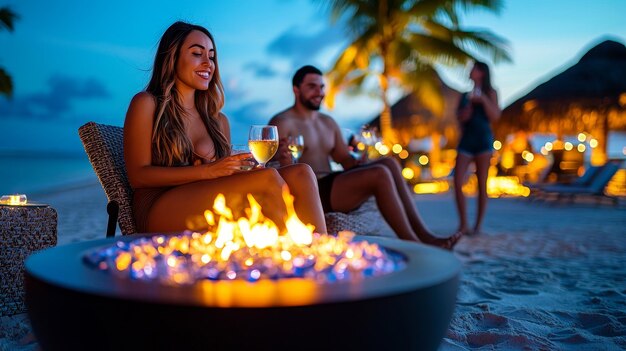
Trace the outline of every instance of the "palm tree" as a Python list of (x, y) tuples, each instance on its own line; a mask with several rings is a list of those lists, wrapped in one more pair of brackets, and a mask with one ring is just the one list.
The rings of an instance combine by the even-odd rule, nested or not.
[[(7, 7), (2, 7), (4, 8), (0, 8), (0, 30), (5, 29), (9, 31), (13, 31), (13, 21), (19, 17)], [(0, 68), (0, 94), (3, 94), (9, 97), (12, 95), (12, 79), (6, 72), (3, 68)]]
[(335, 94), (342, 90), (352, 93), (360, 92), (371, 83), (370, 77), (376, 78), (379, 90), (377, 91), (383, 103), (380, 123), (383, 140), (387, 143), (394, 143), (396, 139), (392, 128), (390, 104), (388, 98), (388, 90), (394, 86), (414, 92), (424, 105), (440, 116), (443, 111), (444, 102), (441, 93), (441, 82), (435, 68), (436, 63), (452, 66), (465, 64), (474, 58), (474, 52), (487, 53), (494, 63), (511, 60), (506, 48), (506, 41), (487, 30), (461, 30), (459, 15), (473, 8), (483, 8), (497, 13), (502, 5), (501, 0), (331, 0), (328, 4), (334, 23), (344, 18), (353, 38), (350, 44), (339, 56), (328, 74), (329, 86), (327, 96), (327, 105), (332, 108)]

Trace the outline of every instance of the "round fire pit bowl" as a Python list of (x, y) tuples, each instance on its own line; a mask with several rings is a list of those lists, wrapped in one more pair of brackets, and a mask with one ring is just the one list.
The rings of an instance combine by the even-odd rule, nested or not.
[(406, 268), (381, 276), (322, 284), (306, 279), (261, 280), (256, 282), (236, 281), (204, 281), (191, 285), (167, 285), (153, 281), (143, 281), (120, 277), (91, 267), (83, 262), (85, 252), (112, 244), (117, 240), (129, 241), (139, 237), (129, 236), (70, 244), (44, 250), (30, 256), (25, 263), (26, 300), (30, 319), (36, 337), (43, 350), (157, 350), (301, 350), (436, 350), (447, 330), (455, 305), (459, 283), (460, 263), (453, 254), (433, 247), (392, 239), (373, 237), (358, 237), (403, 255), (406, 259)]

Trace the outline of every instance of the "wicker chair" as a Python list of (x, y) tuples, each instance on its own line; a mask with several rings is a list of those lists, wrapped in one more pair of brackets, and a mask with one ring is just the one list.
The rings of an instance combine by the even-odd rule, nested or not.
[(78, 132), (86, 153), (108, 199), (107, 211), (109, 216), (106, 237), (114, 237), (116, 224), (119, 220), (119, 227), (123, 235), (133, 234), (137, 232), (132, 210), (132, 203), (133, 191), (128, 180), (123, 155), (123, 128), (114, 126), (89, 122), (79, 128)]
[[(79, 128), (79, 135), (87, 155), (108, 199), (107, 211), (109, 216), (106, 237), (114, 237), (116, 228), (116, 222), (118, 222), (122, 235), (137, 233), (132, 208), (133, 191), (128, 180), (123, 155), (123, 127), (88, 122)], [(371, 214), (377, 210), (373, 197), (355, 211), (348, 213), (332, 212), (325, 215), (328, 233), (335, 234), (342, 230), (348, 230), (357, 233), (370, 233), (375, 217)]]
[(373, 232), (373, 229), (377, 227), (375, 221), (381, 219), (378, 210), (374, 197), (370, 197), (367, 201), (363, 203), (360, 207), (348, 213), (336, 212), (325, 213), (325, 220), (327, 227), (328, 234), (336, 234), (340, 231), (351, 231), (358, 234), (376, 235), (380, 235), (380, 233)]

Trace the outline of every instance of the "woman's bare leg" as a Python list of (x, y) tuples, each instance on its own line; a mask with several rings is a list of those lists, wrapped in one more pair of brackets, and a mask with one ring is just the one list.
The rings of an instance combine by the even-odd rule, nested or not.
[(347, 171), (335, 177), (331, 195), (331, 205), (334, 210), (342, 212), (348, 212), (354, 210), (371, 196), (375, 196), (379, 210), (386, 221), (400, 238), (405, 240), (418, 241), (417, 235), (413, 230), (407, 217), (390, 171), (385, 166), (373, 164), (366, 167), (361, 167)]
[(487, 186), (488, 172), (490, 165), (491, 157), (491, 153), (486, 153), (480, 154), (475, 157), (476, 169), (476, 174), (478, 182), (478, 204), (477, 217), (476, 222), (474, 228), (474, 233), (479, 233), (481, 228), (483, 219), (485, 214), (488, 197), (487, 190)]
[(310, 166), (300, 163), (284, 167), (281, 167), (278, 171), (289, 187), (291, 193), (294, 197), (294, 207), (300, 220), (305, 224), (309, 223), (315, 226), (315, 231), (319, 233), (326, 234), (327, 232), (324, 214), (319, 195), (316, 177)]
[(455, 166), (454, 181), (454, 188), (456, 204), (457, 209), (460, 221), (458, 230), (462, 232), (466, 233), (469, 229), (467, 218), (466, 207), (466, 201), (464, 193), (463, 195), (462, 187), (465, 181), (465, 176), (470, 163), (472, 159), (470, 156), (460, 153), (458, 153)]
[(276, 170), (269, 168), (247, 172), (243, 172), (230, 176), (204, 181), (195, 182), (174, 187), (159, 197), (150, 210), (147, 228), (148, 232), (178, 232), (188, 229), (198, 230), (208, 228), (203, 214), (206, 209), (212, 209), (215, 198), (220, 192), (225, 195), (227, 206), (231, 207), (236, 213), (242, 213), (242, 209), (249, 206), (246, 194), (250, 193), (261, 204), (264, 215), (276, 223), (280, 228), (284, 228), (284, 218), (286, 211), (281, 192), (284, 181)]

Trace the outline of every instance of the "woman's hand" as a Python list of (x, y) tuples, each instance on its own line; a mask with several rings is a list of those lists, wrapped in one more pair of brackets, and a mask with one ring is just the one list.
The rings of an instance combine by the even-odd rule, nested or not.
[(203, 169), (202, 179), (212, 179), (230, 175), (244, 171), (252, 167), (256, 164), (251, 160), (253, 157), (251, 153), (241, 153), (222, 158), (208, 164), (200, 165)]
[(462, 107), (458, 110), (457, 117), (459, 121), (460, 122), (464, 122), (468, 121), (471, 117), (472, 112), (472, 108), (471, 103), (469, 103)]
[(482, 94), (470, 94), (469, 99), (470, 103), (473, 104), (484, 104), (486, 97), (486, 95)]

